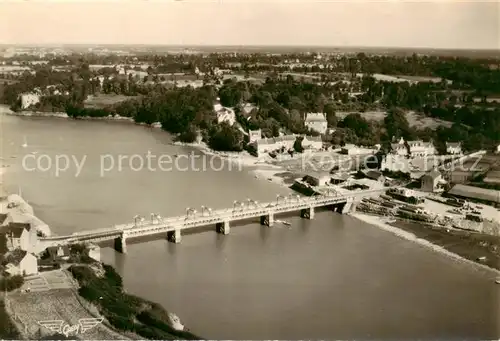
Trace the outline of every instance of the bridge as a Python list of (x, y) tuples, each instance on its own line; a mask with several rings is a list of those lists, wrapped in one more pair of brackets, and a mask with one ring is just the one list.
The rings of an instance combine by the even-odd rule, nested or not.
[(324, 207), (330, 207), (341, 213), (345, 213), (354, 208), (356, 204), (361, 198), (380, 194), (388, 188), (374, 190), (354, 191), (344, 195), (332, 190), (327, 190), (321, 195), (309, 197), (304, 197), (294, 194), (287, 196), (278, 195), (276, 201), (263, 203), (248, 199), (244, 202), (235, 201), (232, 208), (213, 210), (203, 205), (200, 212), (188, 207), (185, 215), (167, 218), (162, 217), (156, 214), (152, 214), (149, 220), (138, 216), (134, 217), (134, 223), (118, 225), (112, 227), (79, 232), (69, 235), (40, 238), (40, 242), (48, 246), (66, 245), (89, 242), (98, 243), (108, 241), (114, 241), (115, 249), (123, 253), (127, 252), (127, 239), (166, 233), (169, 241), (180, 244), (183, 230), (206, 226), (214, 225), (217, 232), (225, 235), (229, 234), (231, 222), (255, 218), (260, 218), (260, 224), (271, 227), (275, 223), (274, 215), (279, 214), (300, 211), (301, 217), (309, 219), (314, 219), (315, 208)]

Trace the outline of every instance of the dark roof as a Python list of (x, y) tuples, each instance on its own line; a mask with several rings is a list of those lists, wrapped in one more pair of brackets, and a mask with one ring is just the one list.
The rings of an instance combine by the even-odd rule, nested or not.
[(25, 224), (29, 226), (29, 224), (19, 223), (9, 223), (9, 224), (0, 228), (0, 232), (4, 234), (11, 235), (11, 233), (14, 238), (20, 238), (20, 237), (22, 233), (26, 228)]
[(49, 256), (54, 258), (58, 257), (59, 248), (60, 250), (61, 248), (63, 255), (61, 256), (68, 256), (70, 255), (70, 251), (68, 246), (67, 245), (64, 245), (60, 246), (56, 246), (48, 247), (46, 251), (49, 255)]
[(25, 230), (30, 231), (31, 227), (31, 224), (29, 223), (11, 222), (7, 225), (7, 226), (15, 228), (27, 229)]
[(500, 191), (485, 189), (477, 187), (457, 184), (447, 194), (468, 198), (478, 199), (491, 202), (500, 203)]
[(424, 177), (428, 177), (426, 176), (433, 178), (431, 179), (435, 179), (441, 175), (442, 174), (438, 171), (434, 169), (433, 170), (423, 176)]
[(344, 181), (348, 179), (350, 175), (347, 173), (337, 173), (332, 175), (331, 174), (332, 179), (338, 180), (342, 180)]
[(383, 174), (379, 171), (372, 170), (365, 172), (365, 176), (371, 179), (373, 179), (378, 180)]
[(3, 223), (6, 219), (8, 215), (6, 214), (0, 213), (0, 225), (3, 224)]
[(17, 249), (13, 251), (6, 257), (7, 262), (17, 266), (22, 260), (25, 256), (26, 256), (27, 252), (19, 249)]

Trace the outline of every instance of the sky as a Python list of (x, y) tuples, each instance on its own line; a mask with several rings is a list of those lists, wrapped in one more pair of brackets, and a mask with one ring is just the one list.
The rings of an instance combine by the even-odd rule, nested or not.
[(396, 47), (465, 49), (500, 49), (500, 6), (498, 1), (449, 1), (443, 0), (410, 2), (399, 0), (376, 1), (274, 0), (108, 0), (95, 1), (0, 0), (0, 44), (153, 44), (176, 45), (266, 45)]

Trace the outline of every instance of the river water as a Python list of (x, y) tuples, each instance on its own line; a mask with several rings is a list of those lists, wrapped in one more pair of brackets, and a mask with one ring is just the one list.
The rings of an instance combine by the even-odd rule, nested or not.
[[(123, 276), (125, 288), (129, 292), (160, 303), (178, 315), (191, 331), (205, 338), (220, 339), (260, 339), (451, 338), (490, 339), (499, 337), (500, 289), (494, 283), (494, 274), (453, 260), (347, 216), (325, 211), (318, 213), (313, 221), (289, 217), (292, 226), (262, 227), (254, 221), (232, 228), (229, 236), (223, 236), (211, 231), (183, 236), (182, 244), (172, 244), (162, 240), (128, 245), (128, 254), (122, 255), (109, 248), (102, 249), (102, 260), (116, 267)], [(190, 152), (188, 148), (171, 145), (169, 135), (161, 131), (126, 123), (0, 116), (1, 156), (10, 166), (3, 180), (9, 192), (21, 191), (40, 218), (49, 224), (54, 235), (130, 222), (136, 214), (147, 216), (152, 212), (166, 216), (184, 214), (187, 206), (200, 210), (201, 204), (214, 208), (231, 207), (235, 199), (276, 200), (276, 193), (288, 193), (287, 189), (254, 177), (249, 170), (226, 166), (223, 170), (195, 171), (211, 161), (198, 158), (189, 171), (138, 170), (138, 163), (117, 165), (118, 155), (172, 155)], [(35, 158), (42, 158), (41, 168), (46, 169), (48, 157), (54, 162), (57, 155), (66, 155), (81, 160), (87, 156), (79, 175), (75, 165), (56, 176), (54, 166), (47, 171), (27, 171), (35, 166)], [(116, 168), (101, 175), (101, 157), (109, 163), (113, 158)], [(26, 164), (22, 166), (23, 155), (31, 155)]]

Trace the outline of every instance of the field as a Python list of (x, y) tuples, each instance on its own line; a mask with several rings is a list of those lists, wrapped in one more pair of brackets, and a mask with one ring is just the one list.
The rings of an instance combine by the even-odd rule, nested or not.
[[(71, 289), (59, 289), (42, 292), (18, 293), (8, 294), (8, 302), (10, 309), (13, 313), (15, 323), (20, 326), (21, 332), (24, 336), (30, 339), (35, 339), (39, 338), (39, 334), (46, 335), (52, 335), (54, 334), (38, 324), (39, 321), (54, 320), (62, 320), (71, 325), (79, 324), (79, 319), (86, 318), (91, 318), (95, 317), (87, 308), (83, 306), (77, 293)], [(101, 324), (85, 332), (85, 339), (124, 339), (124, 336), (120, 335)]]
[[(434, 130), (440, 126), (451, 127), (452, 123), (450, 122), (425, 116), (414, 112), (407, 112), (406, 117), (410, 126), (419, 129), (430, 128)], [(360, 113), (362, 117), (370, 121), (383, 121), (387, 114), (387, 112), (383, 111), (371, 111), (367, 112)], [(339, 119), (343, 119), (352, 112), (337, 112), (336, 114)]]
[(86, 108), (103, 108), (117, 103), (136, 98), (139, 96), (129, 96), (112, 94), (100, 94), (96, 96), (91, 96), (86, 100), (85, 100), (84, 104)]

